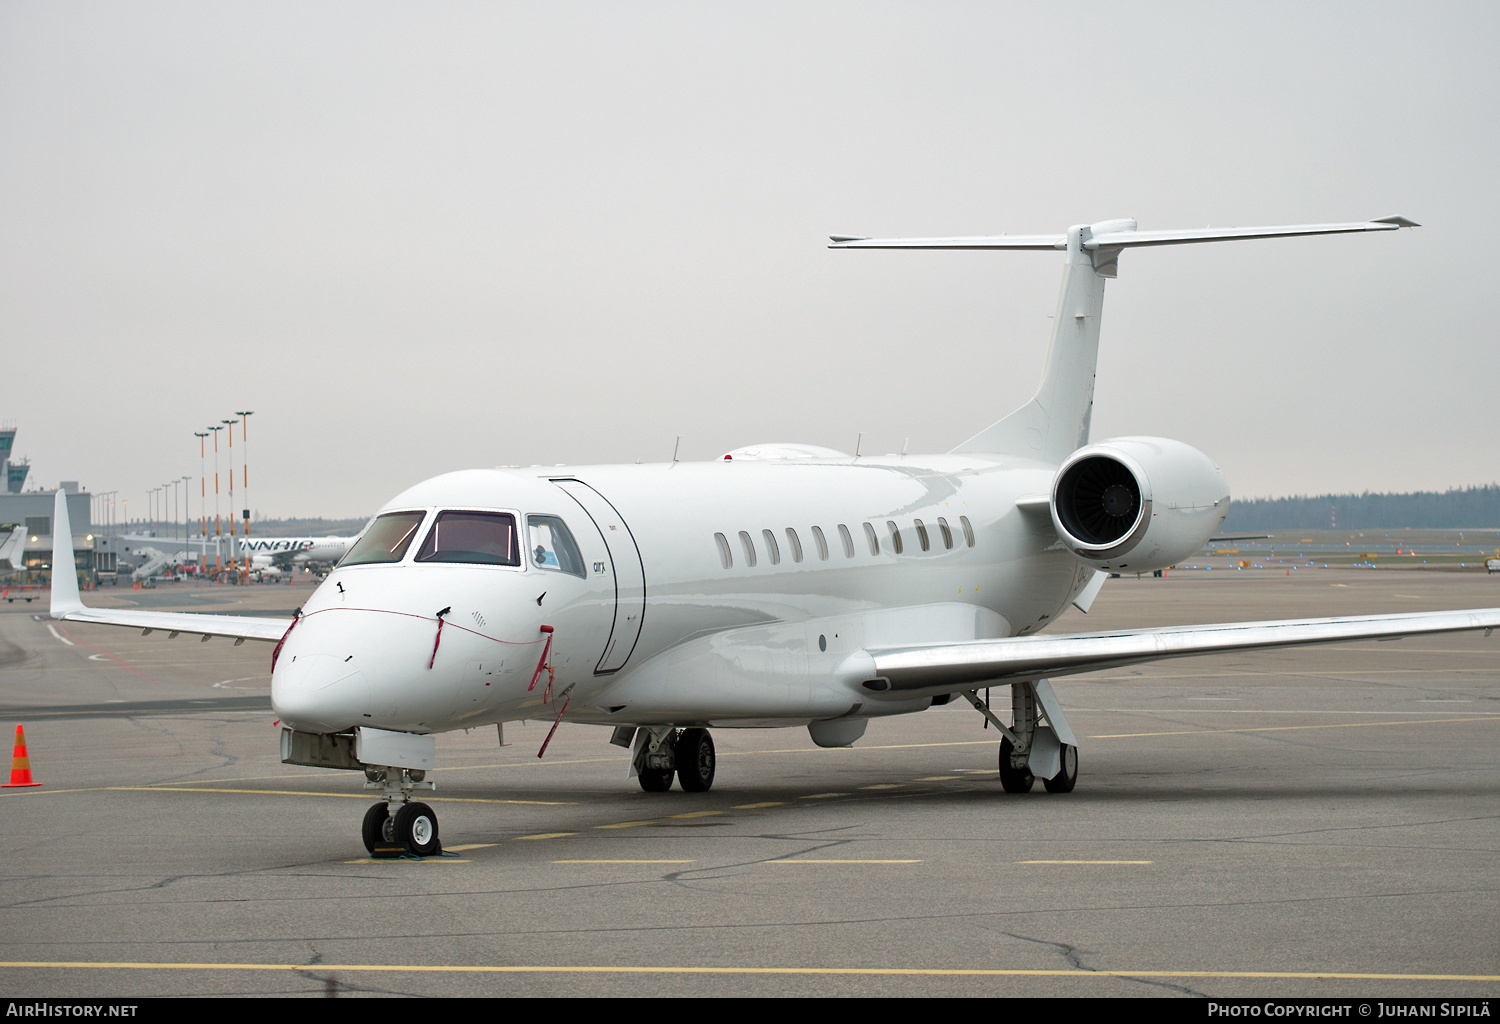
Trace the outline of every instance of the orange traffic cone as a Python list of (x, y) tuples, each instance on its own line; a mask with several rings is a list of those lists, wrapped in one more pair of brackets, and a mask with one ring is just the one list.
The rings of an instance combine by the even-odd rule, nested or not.
[(0, 788), (41, 786), (41, 784), (32, 780), (25, 738), (22, 726), (18, 724), (16, 728), (16, 736), (13, 753), (10, 781)]

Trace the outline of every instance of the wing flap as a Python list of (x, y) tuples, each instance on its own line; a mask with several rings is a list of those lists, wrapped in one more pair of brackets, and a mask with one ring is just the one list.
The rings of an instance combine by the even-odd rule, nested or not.
[(1061, 635), (1048, 635), (872, 649), (877, 676), (888, 681), (891, 693), (1039, 679), (1178, 657), (1366, 639), (1388, 639), (1427, 634), (1500, 628), (1500, 608), (1454, 611), (1218, 624)]

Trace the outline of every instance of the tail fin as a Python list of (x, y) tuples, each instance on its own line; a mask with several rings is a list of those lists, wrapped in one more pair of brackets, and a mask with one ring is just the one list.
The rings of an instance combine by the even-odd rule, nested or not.
[(56, 493), (52, 527), (53, 533), (53, 547), (50, 615), (55, 618), (83, 607), (79, 591), (69, 515), (67, 505), (67, 493), (60, 487)]
[(1024, 455), (1059, 464), (1074, 451), (1088, 443), (1095, 379), (1104, 283), (1117, 275), (1119, 254), (1126, 248), (1214, 241), (1389, 230), (1420, 226), (1399, 215), (1368, 222), (1245, 228), (1138, 231), (1135, 220), (1115, 220), (1071, 227), (1065, 235), (884, 239), (832, 236), (835, 248), (996, 249), (1066, 250), (1066, 260), (1042, 382), (1035, 396), (1026, 405), (957, 446), (953, 452)]

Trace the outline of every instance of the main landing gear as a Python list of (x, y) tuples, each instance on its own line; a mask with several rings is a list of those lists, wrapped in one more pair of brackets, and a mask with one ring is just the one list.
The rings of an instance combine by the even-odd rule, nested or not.
[(992, 712), (976, 691), (965, 691), (962, 695), (1002, 733), (998, 762), (999, 776), (1002, 787), (1007, 793), (1028, 793), (1040, 776), (1048, 793), (1069, 793), (1075, 788), (1078, 772), (1077, 741), (1047, 680), (1011, 684), (1013, 723), (1009, 728)]
[[(685, 792), (706, 792), (711, 788), (715, 774), (716, 761), (714, 744), (708, 730), (694, 727), (679, 730), (666, 725), (662, 727), (645, 727), (635, 731), (632, 764), (642, 789), (648, 792), (665, 792), (671, 789), (674, 775)], [(617, 729), (616, 743), (621, 738)]]
[(370, 807), (365, 815), (362, 827), (362, 838), (370, 856), (378, 858), (392, 858), (406, 855), (420, 857), (441, 855), (437, 815), (428, 804), (410, 801), (411, 792), (417, 788), (433, 789), (433, 784), (425, 781), (425, 771), (377, 766), (369, 766), (365, 769), (367, 789), (383, 789), (384, 799)]

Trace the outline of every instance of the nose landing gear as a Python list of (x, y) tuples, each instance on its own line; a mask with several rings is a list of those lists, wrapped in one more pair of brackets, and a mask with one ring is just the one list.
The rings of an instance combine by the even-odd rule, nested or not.
[(434, 789), (433, 783), (424, 781), (425, 772), (369, 765), (366, 769), (366, 789), (384, 789), (384, 799), (368, 808), (362, 826), (362, 837), (367, 850), (374, 858), (392, 858), (407, 855), (420, 857), (441, 855), (437, 815), (428, 804), (410, 801), (411, 792), (417, 788)]

